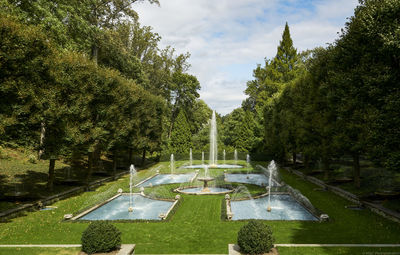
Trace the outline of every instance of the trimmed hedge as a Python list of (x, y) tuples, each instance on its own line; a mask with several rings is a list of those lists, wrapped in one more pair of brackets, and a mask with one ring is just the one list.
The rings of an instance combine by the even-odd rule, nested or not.
[(83, 251), (89, 254), (101, 252), (109, 252), (118, 248), (120, 248), (121, 244), (121, 233), (115, 226), (108, 222), (104, 221), (95, 221), (89, 225), (87, 229), (83, 232), (81, 240), (82, 242), (82, 251)]
[(237, 241), (242, 253), (254, 255), (255, 254), (263, 254), (269, 252), (273, 247), (274, 238), (273, 237), (271, 228), (260, 221), (250, 220), (248, 224), (242, 226), (238, 233)]

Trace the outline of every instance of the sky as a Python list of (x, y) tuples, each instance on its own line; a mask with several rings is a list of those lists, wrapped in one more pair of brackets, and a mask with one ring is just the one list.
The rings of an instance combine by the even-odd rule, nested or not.
[(293, 43), (298, 52), (320, 46), (324, 47), (338, 38), (338, 32), (343, 28), (347, 18), (353, 15), (358, 0), (160, 0), (160, 6), (150, 4), (146, 1), (137, 3), (134, 8), (139, 13), (139, 22), (144, 25), (153, 27), (153, 31), (161, 36), (160, 48), (164, 48), (169, 45), (176, 49), (177, 54), (189, 52), (191, 56), (188, 61), (191, 65), (188, 73), (195, 75), (201, 83), (200, 96), (211, 108), (224, 115), (241, 106), (241, 102), (245, 99), (246, 82), (253, 79), (252, 72), (258, 64), (264, 64), (264, 58), (271, 59), (276, 55), (277, 47), (281, 39), (285, 23), (288, 22)]

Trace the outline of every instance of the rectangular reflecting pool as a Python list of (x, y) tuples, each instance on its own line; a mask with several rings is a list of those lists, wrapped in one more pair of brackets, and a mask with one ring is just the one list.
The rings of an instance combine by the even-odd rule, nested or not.
[(189, 182), (195, 175), (194, 173), (193, 173), (190, 173), (186, 174), (161, 174), (157, 175), (150, 179), (136, 186), (140, 187), (144, 187), (153, 186), (164, 184), (181, 183)]
[(162, 220), (159, 216), (161, 214), (166, 214), (170, 209), (175, 202), (169, 201), (163, 201), (150, 199), (137, 194), (132, 195), (133, 201), (133, 211), (131, 212), (128, 211), (130, 198), (129, 199), (129, 195), (123, 195), (119, 196), (107, 203), (103, 205), (81, 217), (77, 220)]
[[(269, 186), (269, 182), (268, 177), (263, 174), (225, 174), (225, 179), (227, 182), (244, 183), (253, 184), (261, 186)], [(273, 180), (273, 186), (276, 186), (276, 184)]]
[(267, 211), (268, 203), (268, 197), (264, 197), (256, 199), (237, 201), (231, 201), (231, 210), (233, 214), (232, 220), (260, 219), (263, 220), (291, 220), (314, 221), (318, 221), (318, 218), (312, 214), (288, 194), (279, 194), (271, 195), (271, 211), (269, 212)]

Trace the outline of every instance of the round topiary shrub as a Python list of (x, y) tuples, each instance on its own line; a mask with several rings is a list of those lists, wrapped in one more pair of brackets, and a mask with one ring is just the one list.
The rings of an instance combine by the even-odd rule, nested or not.
[(249, 254), (261, 254), (269, 252), (273, 248), (273, 244), (274, 240), (270, 227), (258, 221), (252, 220), (247, 224), (242, 226), (238, 233), (237, 241), (242, 253)]
[(109, 252), (118, 248), (121, 246), (121, 233), (115, 226), (110, 223), (103, 221), (95, 221), (89, 225), (87, 229), (83, 232), (81, 240), (82, 242), (82, 251), (83, 251), (89, 254), (100, 252)]

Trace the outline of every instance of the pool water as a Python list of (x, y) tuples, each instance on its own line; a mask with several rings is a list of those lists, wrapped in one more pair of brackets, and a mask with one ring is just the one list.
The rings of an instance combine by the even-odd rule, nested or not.
[(267, 212), (268, 202), (268, 197), (264, 197), (257, 199), (246, 200), (240, 201), (231, 201), (231, 210), (233, 214), (232, 220), (258, 219), (265, 220), (290, 220), (313, 221), (317, 221), (318, 219), (289, 195), (284, 194), (282, 195), (271, 195), (271, 212)]
[(174, 202), (156, 200), (147, 198), (137, 194), (132, 195), (133, 200), (132, 204), (133, 208), (133, 212), (128, 212), (130, 197), (129, 199), (129, 195), (121, 195), (107, 203), (92, 211), (78, 219), (81, 220), (162, 220), (159, 217), (160, 214), (166, 214), (172, 206)]
[[(242, 168), (244, 167), (241, 165), (225, 164), (218, 164), (218, 165), (210, 167), (209, 165), (206, 165), (207, 166), (210, 168), (229, 169)], [(183, 166), (185, 167), (183, 168), (191, 169), (204, 168), (205, 165), (204, 165), (200, 164), (198, 165)]]
[(189, 182), (195, 175), (194, 173), (190, 173), (188, 174), (161, 174), (157, 175), (150, 179), (137, 186), (139, 187), (143, 187), (154, 186), (163, 184), (182, 183)]
[[(225, 179), (227, 182), (244, 183), (253, 184), (261, 186), (269, 186), (269, 182), (268, 177), (263, 174), (225, 174)], [(277, 184), (273, 179), (273, 185), (271, 186), (276, 186)]]
[(211, 191), (209, 192), (201, 192), (203, 189), (203, 187), (195, 187), (193, 188), (189, 188), (181, 189), (180, 191), (184, 193), (200, 193), (204, 194), (211, 193), (223, 193), (230, 192), (233, 190), (224, 188), (218, 187), (209, 187), (207, 188)]

